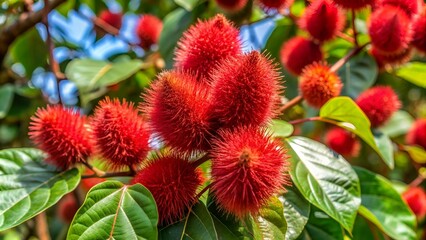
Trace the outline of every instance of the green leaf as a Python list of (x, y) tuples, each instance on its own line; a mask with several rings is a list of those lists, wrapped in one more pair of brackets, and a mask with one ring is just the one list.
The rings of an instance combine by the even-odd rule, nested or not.
[(340, 77), (344, 86), (343, 86), (341, 95), (349, 96), (352, 98), (356, 98), (359, 94), (367, 89), (373, 85), (377, 77), (378, 73), (378, 68), (376, 62), (373, 57), (366, 53), (363, 53), (356, 56), (350, 60), (345, 64), (338, 70), (338, 74)]
[(373, 132), (375, 142), (378, 148), (383, 155), (385, 159), (392, 159), (393, 162), (394, 156), (394, 152), (393, 145), (391, 140), (387, 135), (375, 130)]
[(173, 60), (175, 48), (178, 41), (181, 37), (184, 31), (193, 23), (194, 19), (194, 14), (181, 8), (179, 8), (169, 13), (164, 19), (163, 26), (163, 30), (160, 36), (159, 43), (159, 50), (166, 63), (166, 68), (173, 68)]
[(180, 221), (172, 225), (167, 226), (159, 231), (159, 239), (165, 239), (163, 240), (174, 239), (194, 239), (213, 240), (218, 238), (212, 218), (209, 212), (206, 207), (203, 203), (199, 202), (192, 207), (190, 212), (187, 217)]
[(14, 89), (13, 85), (9, 84), (6, 84), (0, 87), (0, 119), (6, 117), (7, 113), (8, 113), (13, 101), (14, 97)]
[(276, 137), (284, 138), (292, 135), (294, 129), (293, 125), (288, 123), (288, 122), (281, 120), (274, 119), (268, 127), (268, 128), (272, 133), (273, 136)]
[(274, 197), (270, 199), (268, 205), (261, 208), (260, 213), (256, 220), (257, 223), (262, 234), (262, 239), (267, 239), (284, 240), (286, 235), (287, 227), (286, 218), (285, 220), (284, 213), (283, 205), (279, 199)]
[(298, 239), (301, 240), (343, 240), (343, 232), (342, 228), (339, 223), (334, 220), (329, 216), (322, 211), (317, 208), (312, 206), (308, 222), (306, 225), (305, 229), (302, 234)]
[(426, 88), (426, 63), (420, 62), (410, 62), (400, 68), (396, 71), (396, 75), (416, 85), (421, 87)]
[(354, 167), (355, 170), (361, 182), (361, 195), (362, 201), (359, 213), (374, 224), (392, 238), (399, 239), (417, 239), (416, 234), (414, 230), (416, 225), (416, 219), (402, 199), (398, 192), (393, 188), (391, 183), (385, 178), (362, 168)]
[[(394, 164), (393, 154), (389, 155), (388, 153), (384, 152), (383, 153), (376, 143), (373, 135), (370, 129), (370, 122), (366, 116), (353, 100), (348, 97), (337, 97), (328, 101), (320, 110), (320, 116), (323, 121), (327, 122), (332, 123), (338, 126), (346, 129), (354, 133), (366, 142), (369, 146), (373, 148), (389, 167), (393, 170)], [(327, 121), (332, 120), (334, 121)]]
[(282, 44), (288, 40), (293, 36), (296, 34), (297, 28), (293, 21), (292, 21), (287, 18), (284, 18), (277, 21), (276, 22), (276, 26), (274, 30), (273, 30), (266, 43), (264, 50), (279, 62), (280, 58), (279, 55)]
[(48, 54), (48, 50), (45, 43), (41, 38), (35, 27), (31, 29), (17, 39), (11, 46), (9, 51), (14, 61), (20, 63), (24, 66), (25, 70), (25, 75), (29, 78), (31, 78), (33, 72), (36, 68), (45, 66)]
[(391, 118), (387, 121), (385, 125), (379, 128), (379, 131), (389, 136), (390, 137), (396, 137), (407, 133), (411, 127), (413, 122), (414, 122), (414, 118), (408, 113), (404, 111), (400, 110), (393, 114)]
[(308, 202), (294, 186), (286, 188), (287, 192), (282, 196), (278, 197), (283, 204), (284, 208), (284, 213), (285, 219), (287, 223), (287, 230), (285, 236), (285, 240), (292, 240), (296, 239), (303, 231), (308, 221), (310, 213), (311, 207), (310, 203)]
[(142, 66), (142, 62), (138, 59), (126, 61), (113, 63), (104, 61), (93, 60), (89, 59), (75, 59), (68, 64), (66, 68), (65, 73), (69, 80), (75, 83), (79, 89), (94, 89), (100, 87), (104, 87), (116, 84), (128, 78), (140, 70)]
[(403, 148), (410, 156), (414, 161), (420, 164), (425, 164), (426, 162), (426, 152), (423, 148), (416, 146), (403, 146)]
[[(375, 228), (374, 226), (370, 226), (368, 222), (362, 216), (358, 215), (357, 216), (352, 234), (353, 236), (352, 240), (384, 240), (383, 234), (381, 233), (379, 229)], [(377, 236), (380, 238), (375, 238), (375, 236)]]
[(182, 7), (186, 10), (189, 11), (193, 10), (198, 3), (199, 3), (199, 0), (174, 0), (174, 2), (178, 5)]
[(0, 231), (2, 231), (20, 224), (42, 212), (56, 203), (66, 194), (72, 191), (78, 184), (80, 180), (80, 175), (78, 169), (73, 169), (66, 171), (58, 172), (51, 166), (44, 164), (45, 155), (40, 150), (28, 148), (23, 148), (19, 149), (6, 149), (0, 151)]
[(353, 226), (358, 209), (361, 201), (360, 196), (360, 188), (357, 176), (349, 164), (339, 155), (324, 145), (304, 137), (291, 137), (286, 140), (290, 148), (289, 152), (292, 156), (290, 159), (292, 165), (290, 174), (295, 185), (308, 201), (326, 213), (340, 223), (346, 229), (350, 232)]
[(151, 194), (146, 188), (139, 184), (129, 186), (117, 181), (107, 181), (97, 185), (90, 190), (85, 201), (76, 214), (70, 226), (68, 233), (67, 239), (78, 239), (82, 240), (87, 239), (157, 239), (157, 228), (158, 216), (156, 204)]

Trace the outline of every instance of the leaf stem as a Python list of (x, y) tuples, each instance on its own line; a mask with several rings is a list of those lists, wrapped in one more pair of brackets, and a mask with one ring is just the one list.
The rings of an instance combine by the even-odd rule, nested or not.
[(303, 101), (303, 97), (299, 95), (299, 96), (296, 97), (286, 103), (278, 110), (279, 112), (280, 113), (281, 113), (285, 111), (302, 102)]
[(354, 44), (357, 49), (359, 47), (358, 38), (358, 32), (356, 26), (356, 13), (354, 9), (352, 9), (352, 22), (353, 36)]
[(196, 199), (199, 199), (209, 188), (210, 190), (210, 188), (212, 184), (211, 183), (209, 184), (205, 187), (196, 195)]
[(197, 167), (209, 160), (211, 159), (211, 156), (208, 154), (203, 155), (201, 158), (200, 158), (193, 162), (193, 165)]

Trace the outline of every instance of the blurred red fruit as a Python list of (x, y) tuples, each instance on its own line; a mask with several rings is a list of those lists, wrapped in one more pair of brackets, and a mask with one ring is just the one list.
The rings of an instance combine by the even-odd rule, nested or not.
[(74, 197), (70, 195), (67, 195), (60, 200), (58, 204), (57, 213), (60, 219), (66, 223), (71, 223), (74, 217), (74, 216), (78, 210), (79, 206), (78, 206), (76, 201)]
[(311, 36), (314, 39), (321, 42), (333, 39), (338, 32), (342, 30), (344, 26), (345, 20), (344, 16), (339, 8), (330, 0), (316, 0), (310, 5), (306, 8), (299, 22), (300, 27), (308, 32)]
[(315, 62), (321, 61), (323, 58), (323, 54), (319, 45), (310, 40), (306, 39), (302, 37), (294, 37), (287, 42), (283, 43), (280, 53), (281, 61), (285, 68), (295, 75), (300, 75), (304, 67)]
[(98, 151), (103, 157), (107, 159), (113, 168), (118, 168), (128, 166), (133, 166), (141, 163), (147, 155), (149, 148), (148, 144), (149, 134), (145, 128), (143, 119), (139, 116), (137, 111), (134, 107), (133, 103), (126, 102), (124, 99), (122, 103), (117, 99), (111, 101), (107, 96), (107, 98), (99, 102), (99, 106), (95, 110), (94, 115), (91, 119), (91, 123), (95, 142)]
[(325, 104), (329, 100), (334, 97), (339, 96), (343, 85), (339, 77), (336, 73), (331, 71), (329, 67), (324, 63), (314, 63), (305, 67), (300, 77), (299, 84), (299, 88), (301, 92), (303, 97), (307, 102), (310, 105), (314, 107), (319, 108)]
[(374, 5), (376, 1), (377, 0), (333, 0), (335, 3), (343, 7), (343, 8), (352, 9), (360, 9), (368, 6), (369, 5)]
[(373, 47), (371, 50), (371, 54), (375, 59), (378, 65), (379, 69), (385, 69), (387, 65), (388, 66), (396, 66), (404, 64), (408, 62), (411, 58), (413, 53), (412, 48), (410, 48), (406, 49), (399, 53), (393, 54), (384, 54)]
[(246, 5), (248, 1), (249, 0), (216, 0), (216, 2), (221, 8), (231, 12), (235, 12), (240, 10), (244, 8)]
[(159, 214), (159, 224), (165, 226), (183, 218), (189, 209), (195, 202), (196, 190), (200, 187), (203, 182), (203, 178), (200, 170), (196, 168), (193, 164), (178, 156), (171, 155), (169, 156), (164, 156), (154, 160), (138, 173), (133, 180), (133, 183), (139, 183), (145, 186), (152, 194), (156, 202)]
[(148, 14), (144, 14), (138, 21), (136, 29), (136, 34), (139, 39), (140, 43), (138, 44), (145, 50), (149, 50), (153, 44), (157, 44), (158, 43), (163, 26), (163, 24), (161, 20), (155, 16)]
[(222, 62), (212, 75), (213, 86), (212, 87), (212, 96), (211, 107), (215, 124), (218, 124), (218, 127), (231, 128), (239, 126), (260, 125), (266, 122), (273, 116), (277, 106), (281, 89), (280, 82), (280, 76), (272, 62), (257, 51), (252, 51), (251, 53), (235, 58), (230, 58)]
[(387, 86), (376, 86), (365, 91), (357, 98), (356, 102), (369, 119), (372, 127), (377, 127), (383, 124), (400, 108), (401, 104), (396, 94), (392, 88)]
[(416, 47), (417, 50), (426, 55), (426, 6), (423, 13), (423, 14), (418, 17), (415, 21), (413, 25), (414, 34), (412, 43), (414, 47)]
[(99, 19), (103, 20), (104, 22), (117, 29), (120, 29), (122, 25), (122, 14), (120, 13), (114, 13), (108, 10), (105, 10), (101, 12), (99, 16)]
[(176, 71), (171, 71), (160, 74), (157, 81), (153, 83), (152, 87), (145, 96), (146, 104), (141, 106), (141, 110), (146, 113), (150, 120), (150, 125), (153, 131), (159, 134), (168, 145), (183, 151), (201, 150), (205, 150), (209, 148), (210, 130), (210, 126), (208, 121), (209, 89), (205, 84), (197, 82), (194, 76)]
[(293, 0), (258, 0), (261, 6), (267, 9), (281, 9), (285, 7), (289, 7), (293, 1)]
[(46, 161), (62, 169), (66, 169), (74, 164), (85, 160), (92, 152), (92, 144), (89, 133), (85, 125), (85, 118), (80, 115), (76, 110), (67, 109), (59, 105), (47, 106), (45, 109), (39, 108), (31, 119), (29, 130), (29, 135), (34, 144), (49, 155)]
[(385, 5), (374, 12), (371, 16), (369, 27), (369, 32), (373, 46), (377, 50), (385, 54), (396, 54), (408, 48), (409, 43), (411, 42), (413, 33), (412, 29), (412, 25), (411, 21), (401, 8), (389, 5)]
[(426, 118), (422, 119), (419, 119), (413, 124), (411, 128), (407, 134), (406, 139), (407, 144), (420, 146), (426, 149)]
[(224, 16), (219, 14), (213, 18), (204, 22), (200, 21), (195, 25), (190, 27), (184, 34), (178, 43), (178, 47), (175, 53), (175, 67), (182, 70), (191, 72), (192, 74), (196, 74), (199, 80), (204, 81), (208, 81), (209, 74), (217, 65), (220, 61), (229, 57), (239, 55), (241, 52), (241, 45), (239, 37), (239, 32)]
[[(86, 191), (88, 191), (93, 187), (98, 184), (105, 181), (105, 178), (99, 178), (96, 177), (92, 178), (82, 178), (81, 180), (81, 184), (82, 188)], [(86, 169), (84, 173), (86, 175), (92, 175), (95, 173), (89, 169)]]
[(288, 175), (286, 172), (288, 166), (287, 157), (285, 151), (278, 142), (273, 140), (264, 130), (255, 128), (238, 128), (233, 131), (222, 131), (218, 139), (214, 141), (212, 152), (212, 187), (211, 189), (215, 199), (221, 209), (239, 218), (242, 218), (251, 213), (255, 215), (266, 201), (272, 196), (282, 190), (284, 185), (288, 185)]
[(403, 199), (404, 199), (412, 211), (419, 219), (423, 219), (425, 217), (426, 213), (426, 194), (424, 190), (422, 188), (418, 187), (412, 187), (402, 194)]
[(331, 149), (345, 157), (354, 157), (358, 156), (359, 152), (361, 146), (359, 141), (357, 140), (353, 134), (341, 128), (340, 128), (335, 127), (328, 131), (325, 137), (325, 142)]
[(390, 5), (401, 8), (409, 17), (414, 17), (421, 9), (422, 3), (421, 1), (423, 0), (377, 0), (379, 1), (377, 5), (378, 6)]

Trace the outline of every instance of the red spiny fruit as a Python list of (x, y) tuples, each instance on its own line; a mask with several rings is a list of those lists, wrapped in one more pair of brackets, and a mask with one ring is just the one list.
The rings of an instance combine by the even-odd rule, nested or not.
[(422, 0), (379, 0), (378, 6), (388, 5), (392, 5), (401, 8), (408, 16), (412, 17), (416, 15), (420, 10), (422, 5)]
[(145, 98), (147, 102), (145, 105), (141, 106), (141, 110), (146, 113), (150, 120), (150, 125), (153, 131), (159, 134), (162, 138), (169, 146), (174, 147), (182, 151), (205, 150), (210, 146), (208, 141), (210, 137), (209, 129), (210, 125), (208, 121), (209, 89), (206, 84), (198, 82), (193, 75), (176, 71), (171, 71), (160, 74), (157, 81), (153, 83), (151, 91), (150, 89)]
[(228, 11), (235, 12), (240, 10), (245, 7), (248, 1), (249, 0), (216, 0), (216, 2), (221, 8), (226, 10)]
[(62, 169), (66, 169), (75, 163), (83, 161), (92, 153), (92, 144), (89, 133), (85, 125), (85, 118), (80, 115), (76, 110), (67, 109), (62, 106), (56, 105), (54, 106), (48, 106), (45, 108), (39, 108), (31, 119), (29, 130), (29, 135), (34, 144), (49, 155), (47, 161), (56, 166)]
[(163, 26), (163, 24), (161, 20), (155, 16), (148, 14), (144, 14), (138, 21), (136, 29), (136, 34), (138, 37), (140, 42), (139, 45), (145, 50), (149, 50), (153, 44), (154, 44), (158, 43)]
[(369, 119), (372, 127), (377, 127), (383, 124), (400, 108), (401, 104), (396, 94), (392, 88), (387, 86), (376, 86), (365, 91), (357, 98), (356, 102), (366, 115)]
[(381, 7), (372, 14), (371, 17), (368, 30), (370, 35), (373, 47), (384, 54), (398, 53), (408, 48), (409, 43), (411, 42), (413, 33), (412, 28), (412, 23), (411, 21), (401, 8), (389, 5), (384, 5), (386, 6)]
[(71, 223), (75, 215), (79, 208), (76, 201), (74, 197), (70, 195), (68, 195), (59, 201), (58, 206), (57, 213), (60, 219), (66, 223)]
[(293, 0), (258, 0), (260, 4), (260, 5), (266, 9), (281, 9), (285, 7), (289, 7), (293, 1)]
[(334, 97), (339, 96), (343, 85), (339, 77), (336, 73), (331, 71), (329, 67), (324, 63), (316, 63), (318, 62), (312, 64), (305, 67), (300, 77), (299, 84), (299, 88), (304, 98), (308, 104), (314, 107), (319, 108), (325, 104), (329, 100)]
[(285, 68), (295, 75), (301, 75), (303, 68), (310, 64), (323, 60), (323, 54), (319, 45), (310, 40), (306, 39), (302, 37), (294, 37), (287, 42), (283, 43), (280, 52), (281, 61)]
[(99, 18), (105, 22), (106, 23), (117, 29), (120, 29), (122, 25), (122, 14), (118, 13), (114, 13), (108, 10), (105, 10), (100, 13)]
[(122, 103), (117, 99), (111, 101), (108, 97), (99, 103), (99, 105), (95, 110), (94, 115), (91, 120), (92, 129), (98, 152), (105, 158), (108, 160), (112, 167), (119, 168), (125, 166), (133, 166), (141, 163), (147, 155), (149, 148), (148, 144), (149, 134), (145, 127), (145, 123), (134, 107), (134, 103), (130, 103), (125, 100)]
[(426, 6), (423, 13), (423, 14), (418, 17), (415, 21), (413, 25), (414, 34), (412, 43), (415, 48), (419, 51), (426, 55)]
[(175, 53), (175, 66), (176, 68), (196, 74), (199, 80), (208, 81), (209, 74), (216, 66), (218, 62), (229, 57), (241, 54), (241, 43), (239, 37), (239, 32), (224, 16), (220, 14), (209, 20), (205, 21), (200, 21), (195, 25), (190, 27), (184, 34), (178, 43), (178, 47)]
[[(93, 178), (87, 178), (81, 179), (81, 184), (82, 188), (86, 191), (88, 191), (93, 187), (98, 184), (105, 181), (105, 179), (103, 178), (99, 178), (95, 177)], [(89, 169), (86, 169), (85, 171), (85, 175), (92, 175), (95, 173)]]
[(419, 119), (414, 123), (406, 136), (406, 140), (407, 144), (420, 146), (426, 149), (426, 118), (422, 118), (424, 119)]
[(196, 190), (200, 187), (204, 180), (201, 171), (195, 167), (196, 166), (183, 158), (172, 154), (173, 155), (159, 157), (159, 158), (152, 161), (135, 176), (132, 183), (139, 183), (145, 186), (152, 194), (156, 202), (159, 214), (159, 224), (165, 226), (183, 218), (189, 209), (196, 200)]
[(237, 128), (232, 131), (226, 130), (221, 132), (219, 138), (214, 141), (212, 152), (212, 167), (211, 171), (212, 179), (212, 191), (215, 199), (221, 209), (239, 218), (242, 218), (249, 214), (256, 214), (265, 202), (273, 195), (282, 190), (284, 185), (288, 185), (288, 175), (286, 172), (288, 165), (286, 152), (277, 141), (267, 134), (265, 130), (252, 127), (244, 128)]
[(334, 2), (344, 8), (351, 9), (355, 9), (355, 10), (363, 8), (368, 6), (369, 5), (374, 5), (376, 1), (377, 0), (333, 0)]
[(328, 131), (325, 137), (325, 143), (332, 149), (336, 152), (346, 157), (354, 157), (358, 156), (360, 148), (360, 143), (355, 137), (353, 134), (341, 128), (332, 128), (332, 129)]
[(299, 24), (301, 28), (307, 31), (311, 36), (314, 39), (321, 42), (333, 39), (338, 32), (342, 30), (344, 26), (345, 20), (344, 16), (339, 8), (330, 0), (315, 0), (311, 5), (306, 8), (304, 13), (300, 20)]
[(405, 200), (407, 204), (415, 215), (420, 219), (424, 218), (426, 214), (426, 194), (424, 190), (422, 188), (418, 187), (412, 187), (405, 191), (402, 195), (403, 199)]
[(238, 126), (260, 125), (265, 123), (273, 116), (276, 109), (276, 105), (279, 101), (279, 95), (281, 91), (280, 80), (280, 76), (272, 62), (260, 53), (256, 51), (252, 51), (251, 53), (234, 58), (230, 58), (222, 62), (216, 70), (212, 74), (212, 93), (211, 110), (216, 127), (231, 128)]
[(383, 54), (382, 52), (378, 51), (373, 47), (371, 50), (371, 54), (375, 59), (378, 65), (379, 69), (385, 69), (387, 65), (388, 66), (396, 66), (401, 65), (408, 62), (411, 58), (413, 53), (412, 48), (410, 48), (406, 49), (401, 52), (394, 54)]

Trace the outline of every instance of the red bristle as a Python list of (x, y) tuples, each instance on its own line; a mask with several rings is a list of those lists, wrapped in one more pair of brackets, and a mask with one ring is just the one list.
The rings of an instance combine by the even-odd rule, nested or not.
[(302, 37), (295, 37), (282, 44), (280, 53), (281, 61), (285, 68), (291, 73), (295, 75), (300, 75), (305, 67), (310, 64), (323, 60), (323, 54), (319, 45), (310, 40), (306, 39)]
[(345, 157), (354, 157), (358, 156), (360, 149), (361, 146), (359, 140), (351, 133), (341, 128), (340, 128), (335, 127), (328, 131), (325, 137), (325, 143), (332, 149), (336, 152), (344, 156)]
[(104, 22), (117, 29), (120, 29), (122, 25), (122, 14), (120, 13), (114, 13), (108, 10), (105, 10), (100, 13), (99, 18), (104, 21)]
[(145, 97), (146, 103), (141, 106), (141, 110), (149, 117), (152, 130), (160, 135), (168, 145), (183, 151), (204, 150), (209, 149), (210, 129), (208, 112), (209, 100), (209, 87), (202, 83), (197, 82), (194, 76), (186, 73), (175, 71), (169, 71), (159, 75), (158, 79), (152, 86)]
[(377, 0), (333, 0), (334, 2), (344, 8), (357, 10), (360, 9), (364, 8), (370, 5), (370, 6), (375, 5), (376, 1)]
[(421, 9), (422, 3), (423, 5), (422, 0), (378, 0), (378, 2), (376, 6), (380, 7), (386, 5), (393, 5), (393, 6), (401, 8), (409, 17), (413, 17), (417, 15)]
[(409, 189), (402, 194), (402, 197), (415, 215), (420, 219), (423, 219), (426, 215), (426, 194), (422, 187), (410, 187)]
[(420, 52), (426, 55), (426, 5), (425, 7), (422, 14), (415, 20), (413, 26), (414, 34), (412, 42), (413, 46)]
[(380, 70), (384, 69), (388, 66), (398, 66), (407, 63), (411, 58), (413, 54), (412, 48), (410, 48), (406, 49), (399, 53), (393, 54), (384, 54), (373, 47), (370, 52), (371, 52), (371, 54), (375, 59)]
[(422, 118), (424, 119), (420, 119), (416, 120), (410, 129), (406, 136), (406, 143), (412, 145), (417, 145), (422, 147), (426, 150), (426, 118)]
[(53, 106), (48, 106), (45, 108), (39, 108), (31, 119), (29, 130), (29, 136), (36, 146), (48, 154), (46, 161), (62, 169), (66, 169), (74, 164), (85, 160), (92, 152), (92, 144), (89, 133), (85, 125), (85, 118), (80, 115), (77, 111), (71, 109), (67, 109), (62, 106), (57, 105)]
[(243, 218), (249, 214), (256, 214), (259, 210), (267, 201), (271, 197), (275, 194), (283, 190), (284, 186), (289, 184), (289, 177), (286, 171), (288, 166), (287, 156), (285, 151), (278, 142), (273, 140), (263, 129), (251, 128), (238, 128), (233, 131), (222, 131), (218, 139), (214, 141), (212, 152), (212, 168), (211, 172), (212, 178), (212, 186), (211, 190), (216, 201), (222, 210), (239, 218)]
[(113, 168), (118, 168), (128, 166), (134, 166), (141, 163), (145, 158), (149, 150), (148, 142), (149, 138), (149, 134), (145, 127), (145, 122), (134, 107), (134, 104), (123, 100), (121, 104), (118, 99), (110, 100), (107, 96), (107, 98), (99, 102), (99, 106), (95, 110), (94, 115), (91, 119), (91, 123), (95, 142), (97, 149), (101, 156), (107, 159)]
[(138, 21), (136, 29), (136, 34), (138, 37), (140, 42), (139, 45), (145, 50), (149, 50), (153, 44), (157, 44), (158, 43), (163, 26), (163, 24), (161, 20), (155, 16), (148, 14), (144, 14)]
[(392, 88), (387, 86), (376, 86), (365, 91), (357, 98), (356, 102), (366, 115), (369, 119), (372, 127), (377, 127), (382, 125), (400, 108), (401, 104), (396, 94)]
[(262, 125), (273, 117), (279, 101), (279, 95), (282, 89), (280, 85), (280, 76), (272, 62), (257, 51), (252, 51), (251, 53), (234, 58), (230, 58), (222, 62), (212, 74), (212, 90), (211, 111), (213, 121), (217, 128), (233, 128), (239, 126)]
[(216, 66), (218, 62), (229, 57), (241, 54), (241, 45), (239, 37), (239, 32), (224, 16), (220, 14), (209, 20), (205, 21), (200, 21), (195, 25), (188, 29), (178, 43), (178, 47), (175, 53), (175, 67), (181, 70), (187, 71), (195, 74), (200, 81), (208, 81), (208, 78), (211, 72)]
[(185, 159), (177, 155), (171, 154), (171, 155), (159, 157), (151, 162), (134, 177), (133, 183), (139, 183), (145, 186), (152, 194), (156, 202), (159, 215), (159, 224), (163, 226), (172, 223), (181, 219), (185, 216), (190, 207), (196, 202), (196, 192), (203, 182), (203, 177), (201, 171)]

